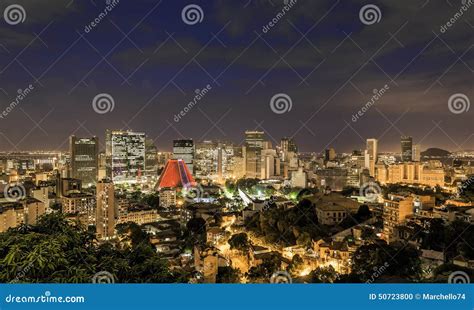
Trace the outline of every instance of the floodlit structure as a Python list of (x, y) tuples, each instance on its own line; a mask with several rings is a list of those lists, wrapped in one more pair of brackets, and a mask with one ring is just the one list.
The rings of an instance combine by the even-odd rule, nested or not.
[(170, 159), (167, 163), (157, 183), (156, 188), (158, 190), (164, 188), (187, 188), (192, 187), (197, 185), (193, 177), (184, 160), (180, 159)]

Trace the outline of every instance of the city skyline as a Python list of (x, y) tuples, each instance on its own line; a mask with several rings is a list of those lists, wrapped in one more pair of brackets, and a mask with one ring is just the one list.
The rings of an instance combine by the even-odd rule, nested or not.
[[(195, 140), (191, 137), (171, 139), (167, 144), (167, 148), (163, 148), (155, 144), (158, 152), (162, 152), (173, 153), (173, 141), (184, 140), (188, 140), (192, 141), (196, 144), (208, 142), (215, 142), (230, 143), (238, 147), (245, 145), (245, 131), (241, 132), (243, 138), (238, 141), (241, 143), (235, 143), (235, 140), (223, 139), (215, 139)], [(338, 149), (331, 145), (327, 145), (325, 149), (320, 150), (298, 151), (300, 153), (311, 153), (322, 154), (329, 149), (334, 149), (338, 154), (343, 153), (348, 154), (354, 151), (362, 151), (365, 149), (367, 140), (353, 147), (348, 146), (346, 149)], [(41, 149), (9, 150), (0, 150), (1, 153), (17, 153), (40, 152), (55, 152), (68, 153), (70, 149), (70, 145), (66, 144), (63, 148), (55, 150), (45, 148)], [(106, 147), (105, 143), (106, 139), (106, 134), (104, 134), (104, 138), (100, 139), (98, 135), (73, 135), (68, 137), (68, 142), (71, 137), (79, 139), (87, 139), (98, 138), (99, 144), (99, 152), (104, 153), (106, 152)], [(427, 145), (421, 145), (413, 142), (413, 147), (421, 146), (420, 152), (426, 151), (429, 149), (440, 149), (445, 150), (451, 153), (462, 152), (474, 152), (474, 145), (472, 149), (468, 148), (456, 150)], [(378, 153), (396, 154), (401, 154), (402, 150), (401, 141), (404, 137), (412, 138), (412, 136), (399, 136), (398, 144), (394, 142), (393, 148), (389, 150), (385, 149), (380, 150)], [(265, 139), (271, 142), (274, 149), (276, 145), (280, 146), (282, 140), (288, 139), (290, 137), (284, 136), (277, 140)], [(121, 130), (106, 129), (106, 131), (126, 131), (145, 134), (148, 140), (147, 133), (134, 130)], [(373, 137), (367, 137), (366, 140), (373, 139), (377, 140), (379, 145), (381, 141)], [(298, 147), (301, 145), (298, 141), (294, 141)], [(274, 141), (278, 142), (275, 145)], [(265, 132), (264, 135), (266, 137)]]
[[(57, 0), (41, 6), (41, 14), (34, 3), (19, 1), (27, 13), (24, 22), (14, 25), (2, 23), (0, 74), (0, 112), (5, 111), (22, 89), (22, 100), (0, 119), (0, 150), (66, 149), (68, 135), (87, 136), (97, 132), (101, 142), (106, 128), (129, 129), (147, 133), (160, 149), (171, 150), (170, 141), (191, 136), (196, 140), (242, 140), (242, 132), (247, 129), (265, 130), (273, 141), (285, 136), (293, 136), (303, 152), (322, 151), (329, 146), (347, 152), (356, 145), (364, 146), (365, 138), (374, 137), (380, 140), (380, 150), (394, 151), (399, 149), (399, 136), (413, 136), (413, 143), (452, 150), (473, 149), (469, 105), (460, 113), (450, 112), (450, 98), (459, 93), (472, 102), (472, 76), (474, 61), (472, 30), (474, 10), (470, 7), (452, 26), (444, 27), (463, 5), (457, 1), (434, 4), (421, 0), (402, 5), (381, 1), (377, 3), (380, 13), (378, 22), (366, 23), (360, 19), (362, 1), (296, 1), (272, 27), (268, 26), (283, 9), (284, 5), (262, 0), (231, 3), (196, 1), (203, 11), (202, 20), (191, 25), (182, 20), (182, 10), (188, 3), (184, 1), (169, 2), (143, 1), (133, 6), (124, 2), (111, 6), (105, 17), (99, 17), (107, 4), (90, 2), (64, 4)], [(286, 111), (272, 111), (270, 101), (280, 93), (291, 99)], [(94, 111), (92, 102), (101, 94), (109, 95), (98, 99), (114, 99), (109, 111)], [(373, 100), (374, 90), (381, 96)]]
[[(233, 289), (216, 297), (188, 287), (205, 283), (217, 288), (267, 284), (278, 291), (292, 292), (295, 286), (271, 284), (300, 284), (314, 289), (331, 287), (340, 296), (341, 290), (370, 286), (365, 293), (344, 298), (303, 298), (297, 294), (275, 308), (319, 307), (334, 308), (341, 302), (347, 307), (361, 308), (363, 301), (383, 306), (392, 303), (437, 308), (435, 302), (457, 309), (473, 301), (461, 290), (474, 280), (474, 132), (471, 103), (474, 98), (474, 0), (412, 1), (366, 0), (86, 0), (5, 0), (0, 5), (0, 284), (5, 286), (0, 307), (44, 303), (86, 303), (89, 309), (128, 306), (131, 294), (121, 295), (122, 288), (137, 284), (163, 292), (172, 287), (182, 287), (190, 307), (220, 308), (235, 295)], [(176, 304), (176, 295), (157, 300), (151, 291), (132, 295), (134, 307), (151, 301), (150, 306)], [(271, 305), (268, 296), (261, 294), (254, 299), (246, 297), (229, 305), (243, 310), (249, 303)], [(94, 298), (82, 284), (111, 284), (93, 289)], [(33, 294), (23, 296), (23, 284), (44, 284), (27, 290)]]

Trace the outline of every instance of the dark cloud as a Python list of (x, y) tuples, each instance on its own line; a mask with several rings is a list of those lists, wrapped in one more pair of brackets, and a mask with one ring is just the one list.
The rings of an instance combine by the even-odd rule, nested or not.
[[(101, 136), (106, 128), (132, 128), (145, 131), (157, 141), (159, 148), (169, 148), (170, 140), (182, 136), (229, 139), (240, 142), (245, 129), (262, 127), (274, 139), (293, 134), (304, 150), (320, 150), (329, 144), (342, 151), (363, 146), (363, 138), (382, 137), (381, 147), (389, 151), (397, 147), (400, 134), (409, 134), (422, 144), (449, 148), (472, 147), (467, 139), (472, 133), (471, 112), (458, 115), (449, 112), (447, 103), (453, 93), (464, 93), (474, 101), (472, 86), (474, 59), (472, 28), (474, 24), (474, 7), (444, 33), (440, 33), (440, 27), (450, 20), (461, 6), (461, 1), (375, 1), (382, 13), (380, 22), (369, 27), (359, 21), (359, 11), (367, 1), (300, 1), (268, 32), (262, 34), (262, 28), (282, 10), (283, 0), (195, 1), (204, 8), (204, 22), (191, 27), (181, 22), (181, 10), (188, 1), (164, 1), (155, 9), (156, 1), (123, 2), (91, 32), (73, 45), (80, 31), (102, 11), (105, 2), (51, 1), (24, 1), (28, 23), (19, 27), (4, 25), (0, 27), (1, 42), (9, 52), (1, 52), (0, 69), (9, 66), (0, 76), (0, 82), (9, 95), (0, 93), (0, 109), (4, 109), (13, 98), (17, 89), (34, 82), (34, 77), (42, 77), (33, 95), (23, 102), (7, 119), (0, 120), (1, 148), (8, 149), (10, 141), (21, 141), (19, 148), (64, 147), (61, 143), (73, 132), (86, 135), (92, 133)], [(194, 95), (194, 90), (210, 83), (213, 88), (208, 97), (181, 122), (175, 124), (172, 119)], [(98, 116), (91, 108), (92, 97), (101, 92), (111, 93), (117, 104), (113, 113)], [(293, 100), (292, 112), (281, 115), (273, 114), (269, 107), (269, 99), (278, 92), (288, 93)], [(387, 84), (391, 89), (358, 121), (354, 123), (350, 119), (372, 96), (374, 90)], [(23, 66), (13, 59), (53, 19), (53, 24), (41, 37), (47, 47), (38, 39), (19, 58)], [(222, 132), (213, 126), (209, 119), (216, 121), (230, 109), (230, 113), (218, 124)], [(37, 129), (25, 112), (37, 122), (52, 109), (49, 115)]]

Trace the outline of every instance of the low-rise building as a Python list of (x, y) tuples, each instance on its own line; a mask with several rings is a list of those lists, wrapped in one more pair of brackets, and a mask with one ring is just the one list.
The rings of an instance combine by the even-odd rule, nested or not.
[(353, 255), (357, 249), (357, 245), (355, 243), (346, 241), (338, 242), (340, 241), (335, 241), (325, 242), (323, 239), (313, 242), (313, 251), (315, 252), (318, 259), (318, 264), (321, 266), (332, 266), (336, 272), (343, 274), (347, 274), (351, 272), (352, 260)]
[(5, 232), (10, 228), (14, 228), (19, 226), (23, 224), (32, 225), (36, 225), (40, 217), (46, 213), (46, 208), (44, 203), (34, 198), (28, 198), (15, 202), (6, 202), (0, 203), (0, 232)]
[(157, 210), (147, 205), (131, 204), (127, 199), (123, 199), (118, 201), (118, 215), (117, 224), (132, 222), (141, 225), (159, 221), (160, 217)]
[(342, 196), (337, 194), (330, 194), (328, 195), (322, 195), (316, 202), (316, 212), (319, 223), (323, 225), (336, 225), (343, 221), (349, 214), (357, 212), (359, 207), (359, 203), (351, 199)]

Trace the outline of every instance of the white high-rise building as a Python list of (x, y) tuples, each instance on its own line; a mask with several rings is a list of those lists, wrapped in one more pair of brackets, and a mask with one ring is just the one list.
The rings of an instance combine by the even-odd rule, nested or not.
[(109, 239), (115, 236), (116, 212), (114, 186), (114, 184), (107, 180), (102, 180), (97, 183), (96, 192), (96, 231), (98, 239)]
[(145, 133), (117, 130), (107, 130), (106, 135), (107, 176), (115, 183), (134, 182), (138, 181), (145, 171), (145, 138), (146, 140)]
[(369, 169), (370, 174), (371, 176), (375, 176), (375, 166), (377, 162), (378, 156), (378, 140), (376, 139), (367, 139), (367, 144), (365, 154), (365, 168)]
[(412, 158), (413, 161), (418, 162), (421, 160), (421, 145), (419, 144), (415, 144), (417, 145), (413, 145)]

